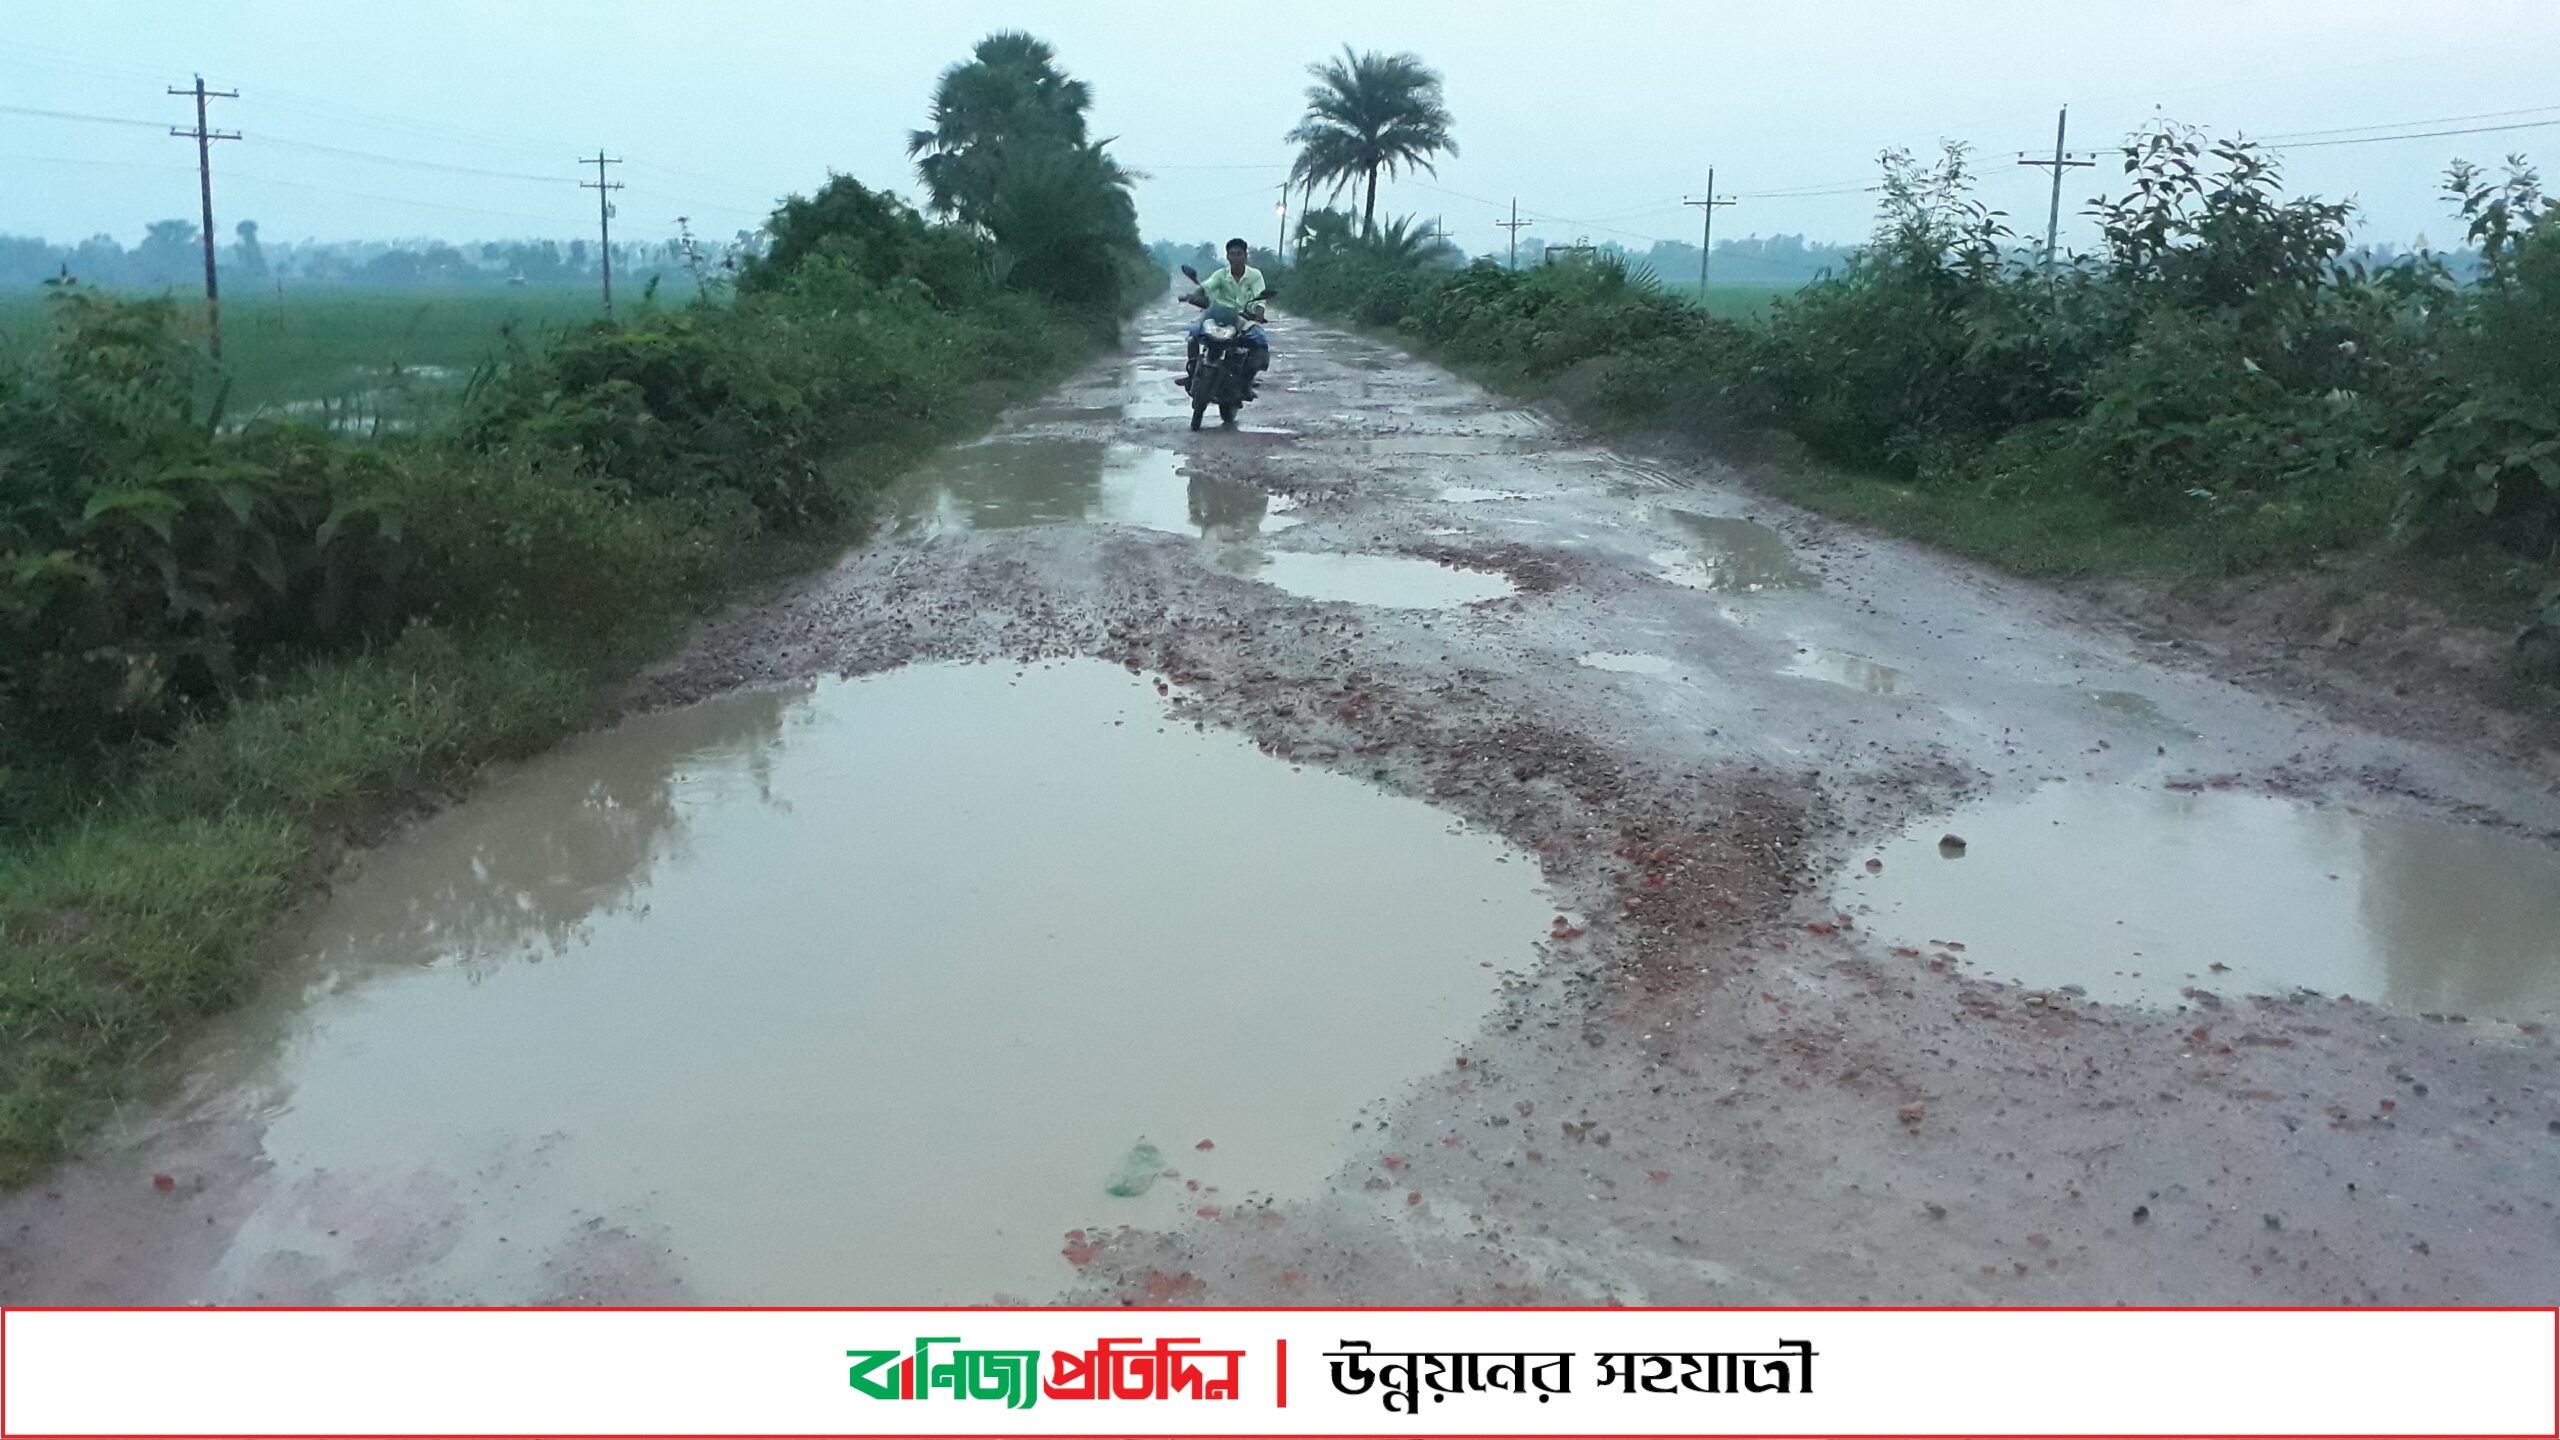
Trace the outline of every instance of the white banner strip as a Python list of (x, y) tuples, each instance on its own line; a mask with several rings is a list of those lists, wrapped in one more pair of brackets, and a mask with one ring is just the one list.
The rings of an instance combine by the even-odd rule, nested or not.
[(2560, 1436), (2560, 1310), (1426, 1310), (1064, 1309), (860, 1310), (20, 1310), (0, 1311), (0, 1435), (221, 1437), (1037, 1435), (1924, 1436)]

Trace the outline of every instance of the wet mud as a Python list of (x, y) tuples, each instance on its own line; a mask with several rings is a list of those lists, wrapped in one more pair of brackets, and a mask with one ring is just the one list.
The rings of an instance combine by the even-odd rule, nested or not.
[[(2549, 903), (2560, 797), (2480, 754), (2375, 734), (2219, 677), (2065, 597), (1766, 503), (1713, 467), (1633, 460), (1370, 342), (1283, 319), (1265, 395), (1234, 433), (1188, 432), (1172, 314), (1056, 394), (912, 478), (878, 541), (780, 600), (723, 619), (634, 688), (631, 721), (366, 858), (314, 921), (361, 911), (379, 963), (316, 959), (259, 1009), (268, 1037), (207, 1046), (186, 1092), (0, 1208), (0, 1293), (31, 1301), (401, 1294), (891, 1302), (916, 1295), (1232, 1303), (2541, 1303), (2560, 1286), (2560, 1150)], [(1109, 850), (1095, 834), (1042, 828), (1065, 812), (1119, 815), (1110, 844), (1169, 825), (1146, 882), (1045, 872), (1043, 846), (1002, 844), (1012, 815), (1052, 850)], [(880, 1006), (988, 1013), (987, 1035), (928, 1056), (858, 1013), (860, 955), (898, 956)], [(1224, 779), (1163, 784), (1046, 748), (1106, 735), (1171, 745)], [(698, 734), (629, 782), (578, 779), (575, 756), (744, 716), (755, 739)], [(1009, 687), (972, 708), (898, 700), (863, 742), (834, 707), (955, 676)], [(438, 837), (512, 792), (583, 818), (571, 833), (514, 823), (438, 860)], [(1020, 1010), (1012, 952), (1050, 954), (1074, 1027)], [(660, 1075), (569, 1029), (587, 1013), (628, 1014)], [(770, 1222), (794, 1198), (843, 1193), (838, 1235)], [(424, 1100), (444, 1048), (491, 1073)], [(757, 1251), (762, 1224), (820, 1262), (795, 1272)], [(1129, 1100), (1090, 1124), (1070, 1070)], [(863, 1151), (756, 1156), (844, 1129)], [(1260, 1006), (1309, 1036), (1228, 1030)], [(1343, 808), (1291, 822), (1284, 801), (1323, 793)], [(973, 801), (911, 801), (965, 770)], [(1119, 776), (1145, 803), (1075, 788)]]

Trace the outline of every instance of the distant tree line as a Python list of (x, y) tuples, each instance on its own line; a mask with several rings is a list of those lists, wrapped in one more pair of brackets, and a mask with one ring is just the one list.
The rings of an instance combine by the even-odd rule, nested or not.
[[(455, 244), (439, 240), (270, 242), (263, 238), (257, 221), (245, 219), (234, 226), (230, 242), (216, 246), (217, 273), (226, 286), (244, 289), (287, 283), (382, 288), (502, 285), (562, 285), (592, 283), (600, 270), (600, 249), (589, 239), (492, 240)], [(138, 294), (201, 285), (203, 260), (200, 228), (189, 220), (155, 221), (131, 248), (105, 233), (69, 245), (33, 237), (0, 235), (0, 289), (23, 290), (67, 276), (84, 286)], [(639, 287), (655, 277), (672, 284), (704, 267), (763, 252), (767, 238), (759, 231), (739, 231), (726, 243), (685, 235), (662, 241), (617, 241), (611, 249), (617, 277)]]

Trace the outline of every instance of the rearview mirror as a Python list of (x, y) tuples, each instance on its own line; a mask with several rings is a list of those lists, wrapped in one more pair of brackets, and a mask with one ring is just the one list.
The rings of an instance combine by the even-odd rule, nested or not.
[(1265, 301), (1276, 297), (1276, 289), (1270, 288), (1265, 288), (1256, 299)]
[(1200, 279), (1195, 269), (1190, 264), (1183, 264), (1179, 268), (1182, 275), (1196, 283)]

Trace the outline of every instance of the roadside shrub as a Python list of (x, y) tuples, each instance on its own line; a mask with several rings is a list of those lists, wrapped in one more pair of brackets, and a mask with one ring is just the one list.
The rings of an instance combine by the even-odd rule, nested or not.
[[(2468, 223), (2468, 238), (2480, 249), (2484, 273), (2479, 283), (2464, 290), (2450, 312), (2439, 414), (2427, 425), (2411, 455), (2411, 469), (2445, 510), (2478, 518), (2470, 524), (2502, 545), (2560, 563), (2560, 202), (2542, 194), (2537, 173), (2511, 158), (2503, 184), (2491, 185), (2475, 167), (2456, 164), (2447, 185)], [(2544, 623), (2560, 625), (2560, 593)]]
[(870, 190), (848, 176), (834, 176), (811, 197), (786, 197), (767, 225), (771, 240), (766, 254), (750, 261), (740, 279), (740, 289), (750, 293), (780, 289), (793, 272), (821, 257), (880, 287), (907, 279), (919, 283), (940, 309), (958, 309), (984, 299), (993, 286), (994, 256), (985, 242), (960, 226), (933, 225), (893, 196)]
[(2122, 192), (2092, 205), (2100, 246), (2049, 265), (1976, 197), (1966, 150), (1883, 155), (1879, 228), (1843, 272), (1803, 287), (1753, 324), (1724, 324), (1660, 293), (1613, 257), (1514, 273), (1484, 261), (1455, 272), (1387, 251), (1326, 211), (1308, 217), (1294, 295), (1301, 306), (1411, 335), (1444, 357), (1562, 397), (1598, 418), (1700, 432), (1775, 423), (1825, 457), (1977, 504), (2030, 495), (2050, 508), (2062, 496), (2115, 524), (2180, 527), (2214, 566), (2262, 563), (2402, 532), (2488, 540), (2547, 565), (2560, 565), (2560, 209), (2519, 159), (2496, 182), (2457, 164), (2448, 185), (2481, 263), (2477, 280), (2458, 284), (2441, 258), (2351, 259), (2349, 204), (2288, 195), (2271, 152), (2162, 121), (2125, 142)]
[(347, 642), (396, 616), (407, 565), (396, 518), (368, 496), (376, 459), (299, 426), (263, 424), (230, 434), (192, 408), (201, 368), (176, 332), (172, 307), (162, 301), (127, 302), (73, 291), (54, 296), (54, 333), (40, 354), (0, 389), (0, 727), (20, 745), (70, 745), (166, 730), (190, 701), (218, 692), (273, 649)]

